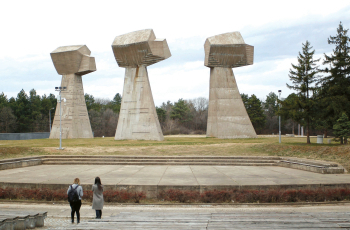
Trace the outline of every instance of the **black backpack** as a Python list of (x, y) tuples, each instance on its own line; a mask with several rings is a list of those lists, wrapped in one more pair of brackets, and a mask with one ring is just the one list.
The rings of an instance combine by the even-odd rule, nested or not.
[(77, 189), (79, 186), (80, 185), (76, 186), (77, 187), (73, 189), (71, 184), (70, 189), (70, 191), (68, 193), (68, 201), (71, 202), (75, 202), (79, 201), (79, 196), (77, 190)]

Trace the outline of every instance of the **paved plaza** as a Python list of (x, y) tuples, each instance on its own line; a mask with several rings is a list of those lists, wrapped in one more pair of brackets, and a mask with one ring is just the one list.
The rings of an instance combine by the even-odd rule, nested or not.
[(92, 184), (95, 177), (99, 176), (105, 185), (129, 185), (172, 186), (228, 186), (263, 185), (305, 185), (309, 184), (313, 185), (322, 184), (346, 184), (350, 183), (350, 174), (322, 174), (282, 167), (274, 166), (186, 166), (147, 165), (145, 166), (140, 165), (42, 165), (36, 166), (11, 169), (0, 171), (0, 183), (12, 183), (65, 184), (71, 184), (76, 177), (80, 178), (81, 184)]
[(101, 222), (97, 224), (94, 219), (95, 215), (94, 210), (91, 209), (91, 205), (83, 204), (81, 210), (81, 222), (79, 225), (70, 223), (70, 208), (68, 204), (50, 204), (0, 203), (0, 209), (4, 211), (13, 211), (18, 210), (39, 212), (44, 211), (48, 212), (45, 222), (45, 227), (39, 229), (336, 229), (340, 228), (345, 229), (350, 229), (350, 203), (315, 205), (259, 205), (255, 204), (247, 205), (105, 205)]

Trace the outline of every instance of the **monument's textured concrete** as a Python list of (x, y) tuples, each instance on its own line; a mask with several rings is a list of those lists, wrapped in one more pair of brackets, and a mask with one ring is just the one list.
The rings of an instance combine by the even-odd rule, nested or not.
[[(66, 102), (62, 101), (62, 139), (73, 138), (93, 138), (91, 127), (86, 106), (82, 81), (82, 76), (91, 72), (96, 71), (95, 58), (90, 56), (91, 52), (86, 45), (78, 45), (76, 46), (64, 46), (58, 48), (51, 53), (51, 57), (58, 74), (62, 75), (61, 87), (67, 87), (67, 89), (61, 92), (61, 98), (65, 98)], [(59, 138), (60, 134), (60, 127), (59, 102), (57, 106), (51, 133), (49, 138)]]
[(155, 35), (152, 29), (147, 29), (129, 33), (116, 37), (112, 45), (114, 55), (119, 66), (126, 68), (125, 74), (123, 94), (120, 113), (115, 138), (117, 140), (126, 139), (164, 140), (160, 126), (155, 107), (146, 67), (170, 57), (171, 55), (167, 43), (165, 39), (156, 39)]
[(207, 133), (207, 137), (228, 138), (255, 138), (256, 134), (241, 98), (233, 72), (231, 68), (254, 64), (253, 63), (253, 59), (254, 47), (246, 44), (239, 32), (235, 32), (231, 33), (226, 33), (207, 38), (204, 45), (205, 53), (205, 66), (210, 67), (210, 81), (209, 104), (208, 112)]

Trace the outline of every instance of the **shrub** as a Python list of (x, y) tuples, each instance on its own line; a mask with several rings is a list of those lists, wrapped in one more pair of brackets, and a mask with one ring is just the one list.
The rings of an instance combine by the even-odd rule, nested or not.
[[(0, 199), (15, 199), (34, 200), (57, 201), (67, 201), (67, 193), (65, 189), (61, 189), (55, 190), (45, 188), (43, 189), (38, 189), (16, 188), (0, 188)], [(117, 191), (108, 190), (104, 192), (104, 200), (107, 202), (132, 202), (138, 203), (142, 200), (146, 198), (145, 192), (139, 192)], [(82, 199), (89, 202), (92, 202), (93, 196), (93, 191), (84, 191), (84, 195)]]
[[(227, 202), (246, 203), (256, 203), (297, 202), (314, 202), (350, 200), (350, 188), (319, 188), (317, 189), (301, 189), (297, 190), (293, 189), (247, 190), (240, 190), (236, 189), (224, 190), (212, 190), (206, 191), (201, 194), (197, 191), (172, 189), (160, 191), (158, 194), (158, 199), (160, 200), (183, 203), (192, 203), (196, 202), (209, 203), (223, 203)], [(54, 190), (46, 188), (42, 189), (10, 188), (0, 188), (0, 199), (16, 199), (33, 200), (56, 201), (67, 201), (67, 194), (65, 189), (60, 189)], [(104, 192), (104, 198), (105, 202), (112, 202), (125, 203), (130, 202), (137, 203), (146, 198), (145, 192), (131, 192), (124, 190), (108, 190)], [(93, 191), (85, 191), (82, 199), (91, 202), (93, 197)]]
[(350, 200), (350, 189), (346, 188), (329, 188), (325, 189), (319, 188), (317, 189), (301, 189), (297, 190), (293, 189), (287, 189), (285, 190), (281, 189), (259, 190), (239, 190), (235, 189), (227, 190), (212, 190), (206, 191), (201, 194), (194, 191), (187, 191), (171, 189), (160, 191), (158, 195), (159, 200), (178, 202), (182, 203), (189, 202), (217, 203), (233, 202), (240, 203), (266, 203), (289, 202), (312, 202), (335, 201)]
[(200, 196), (199, 192), (195, 191), (185, 190), (168, 189), (170, 190), (162, 190), (158, 195), (158, 199), (159, 199), (167, 201), (173, 201), (183, 203), (190, 202), (194, 202), (198, 201)]

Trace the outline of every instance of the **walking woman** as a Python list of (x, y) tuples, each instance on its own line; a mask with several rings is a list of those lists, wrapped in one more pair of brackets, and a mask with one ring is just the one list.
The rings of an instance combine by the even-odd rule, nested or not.
[(97, 177), (96, 176), (94, 185), (92, 187), (93, 194), (93, 198), (92, 209), (95, 209), (96, 211), (96, 219), (101, 219), (103, 206), (104, 205), (103, 192), (103, 186), (99, 177)]
[(68, 199), (70, 203), (71, 211), (71, 220), (73, 224), (74, 222), (74, 215), (76, 212), (77, 219), (77, 223), (80, 223), (80, 212), (81, 202), (81, 198), (83, 195), (83, 189), (81, 185), (80, 187), (80, 182), (79, 178), (75, 178), (73, 184), (69, 186), (68, 191), (67, 189)]

